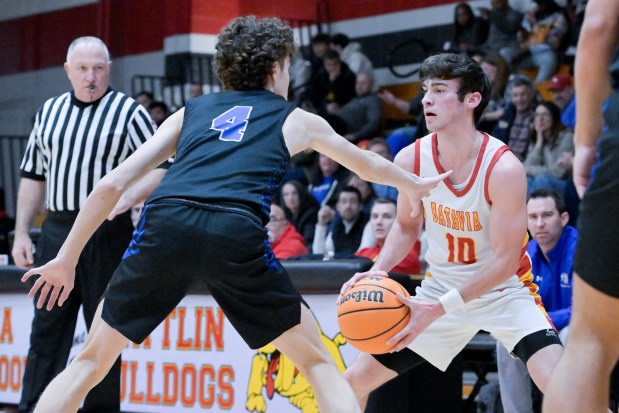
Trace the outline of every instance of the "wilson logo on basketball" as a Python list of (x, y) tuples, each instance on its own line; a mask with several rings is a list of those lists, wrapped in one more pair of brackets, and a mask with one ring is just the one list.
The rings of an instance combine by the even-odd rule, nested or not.
[(365, 301), (370, 302), (384, 303), (384, 292), (381, 290), (361, 290), (363, 291), (358, 291), (346, 294), (341, 300), (340, 304), (343, 304), (349, 300), (353, 300), (357, 302)]

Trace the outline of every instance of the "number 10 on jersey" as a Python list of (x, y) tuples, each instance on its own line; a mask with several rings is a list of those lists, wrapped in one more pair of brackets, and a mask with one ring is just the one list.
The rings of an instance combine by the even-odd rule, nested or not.
[(448, 258), (448, 262), (456, 262), (464, 264), (472, 264), (476, 262), (475, 242), (474, 239), (466, 237), (456, 237), (449, 233), (446, 234), (449, 254)]

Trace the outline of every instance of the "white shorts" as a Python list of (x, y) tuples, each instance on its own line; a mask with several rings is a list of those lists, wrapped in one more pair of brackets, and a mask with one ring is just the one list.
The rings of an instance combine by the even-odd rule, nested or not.
[[(510, 353), (519, 341), (528, 335), (541, 330), (554, 329), (545, 312), (538, 306), (529, 290), (520, 283), (515, 283), (514, 286), (486, 294), (479, 298), (466, 303), (464, 307), (458, 310), (440, 317), (407, 347), (444, 372), (453, 359), (466, 345), (479, 330), (485, 330), (504, 345)], [(413, 300), (435, 302), (445, 291), (439, 287), (433, 278), (426, 278), (417, 289)]]

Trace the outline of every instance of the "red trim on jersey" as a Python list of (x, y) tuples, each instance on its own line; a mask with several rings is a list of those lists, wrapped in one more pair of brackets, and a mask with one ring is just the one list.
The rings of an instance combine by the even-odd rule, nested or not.
[(415, 175), (419, 176), (420, 174), (420, 160), (421, 150), (420, 146), (421, 142), (421, 139), (417, 139), (415, 142), (415, 151), (414, 160), (413, 171)]
[[(447, 186), (455, 196), (460, 197), (465, 195), (473, 185), (477, 177), (482, 162), (486, 147), (489, 141), (489, 137), (486, 133), (482, 132), (484, 138), (477, 157), (473, 172), (466, 186), (460, 191), (455, 189), (449, 179), (445, 179), (444, 181)], [(440, 175), (445, 172), (439, 161), (438, 152), (438, 146), (437, 133), (432, 134), (432, 154), (435, 166)]]
[(488, 204), (489, 205), (493, 205), (489, 195), (489, 181), (490, 173), (492, 172), (493, 168), (503, 154), (510, 149), (506, 144), (497, 150), (489, 164), (488, 169), (487, 167), (486, 174), (484, 180), (484, 192), (485, 198)]

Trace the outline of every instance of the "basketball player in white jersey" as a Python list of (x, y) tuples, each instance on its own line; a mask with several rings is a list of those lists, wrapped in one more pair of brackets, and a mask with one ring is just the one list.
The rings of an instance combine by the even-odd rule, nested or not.
[(562, 352), (560, 341), (540, 302), (536, 285), (532, 283), (531, 264), (526, 252), (527, 231), (526, 198), (526, 178), (522, 164), (502, 142), (475, 129), (475, 124), (486, 106), (489, 95), (489, 83), (476, 61), (456, 53), (431, 56), (422, 63), (419, 73), (425, 93), (422, 103), (427, 126), (432, 133), (401, 151), (395, 159), (396, 164), (421, 176), (432, 176), (445, 170), (453, 170), (452, 175), (439, 184), (422, 203), (424, 213), (412, 219), (410, 203), (399, 200), (396, 220), (371, 271), (356, 274), (342, 288), (342, 293), (359, 280), (368, 276), (385, 276), (411, 249), (418, 236), (425, 217), (429, 247), (425, 258), (429, 265), (426, 277), (412, 298), (399, 297), (413, 312), (408, 326), (387, 341), (394, 344), (393, 352), (382, 355), (360, 354), (345, 374), (363, 408), (369, 392), (401, 373), (425, 361), (444, 371), (453, 359), (479, 330), (488, 331), (510, 351), (525, 362), (535, 383), (544, 391), (551, 370)]

